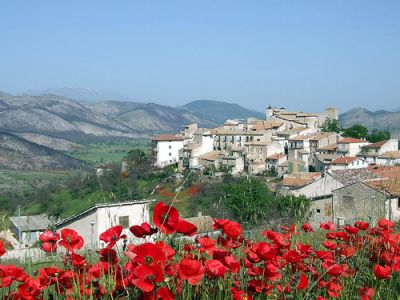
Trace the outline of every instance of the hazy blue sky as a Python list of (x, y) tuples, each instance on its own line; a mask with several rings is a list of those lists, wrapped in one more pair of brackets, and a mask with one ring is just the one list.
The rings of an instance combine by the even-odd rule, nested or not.
[(282, 1), (220, 1), (216, 0), (115, 1), (8, 1), (0, 0), (0, 90), (16, 93), (31, 89), (41, 89), (53, 87), (81, 87), (121, 93), (134, 99), (178, 106), (194, 99), (214, 99), (235, 102), (250, 108), (262, 110), (269, 104), (317, 111), (332, 104), (343, 110), (358, 106), (374, 109), (392, 109), (400, 106), (400, 1), (335, 0), (329, 1)]

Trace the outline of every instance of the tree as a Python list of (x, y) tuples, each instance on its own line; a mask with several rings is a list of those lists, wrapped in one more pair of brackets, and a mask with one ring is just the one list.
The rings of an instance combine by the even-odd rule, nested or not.
[(372, 143), (375, 143), (381, 141), (387, 140), (391, 138), (391, 135), (389, 131), (387, 130), (383, 130), (383, 131), (375, 129), (373, 129), (371, 133), (367, 136), (367, 140)]
[(334, 132), (339, 133), (343, 130), (342, 129), (339, 124), (338, 120), (334, 119), (327, 119), (323, 124), (322, 128), (320, 129), (324, 132)]
[(365, 127), (359, 124), (357, 124), (347, 128), (345, 128), (343, 132), (343, 136), (345, 137), (349, 137), (361, 139), (366, 139), (368, 135), (368, 129)]

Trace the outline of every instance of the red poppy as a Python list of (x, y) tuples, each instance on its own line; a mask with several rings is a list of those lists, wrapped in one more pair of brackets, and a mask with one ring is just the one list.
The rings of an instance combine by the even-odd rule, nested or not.
[(303, 272), (300, 276), (299, 283), (297, 287), (297, 289), (302, 290), (307, 289), (309, 282), (307, 277)]
[(360, 296), (360, 300), (371, 300), (374, 295), (374, 289), (366, 286), (365, 287), (359, 288), (358, 291), (358, 295)]
[(225, 256), (223, 259), (223, 263), (229, 268), (231, 273), (234, 274), (238, 273), (240, 269), (240, 262), (234, 256), (230, 255), (229, 256)]
[(133, 235), (139, 238), (143, 238), (146, 236), (150, 236), (158, 232), (158, 230), (157, 228), (153, 228), (146, 222), (144, 223), (143, 223), (139, 226), (140, 225), (135, 225), (130, 227), (130, 231), (131, 231)]
[(375, 275), (378, 279), (386, 279), (390, 277), (392, 270), (393, 269), (389, 266), (387, 266), (375, 265), (373, 270)]
[(152, 266), (153, 265), (159, 265), (164, 266), (166, 262), (166, 256), (162, 249), (156, 245), (152, 243), (144, 243), (134, 248), (133, 252), (136, 253), (136, 257), (134, 258), (134, 262), (141, 264)]
[(251, 295), (247, 294), (246, 292), (242, 290), (238, 290), (238, 289), (234, 287), (230, 289), (232, 290), (231, 291), (233, 300), (250, 300), (252, 299)]
[(321, 229), (330, 230), (335, 230), (336, 227), (334, 223), (329, 221), (330, 222), (322, 223), (321, 222), (320, 227)]
[(191, 236), (195, 235), (197, 231), (197, 227), (193, 224), (185, 220), (182, 219), (178, 221), (175, 228), (176, 232), (181, 233), (187, 236)]
[(332, 279), (328, 284), (327, 286), (328, 294), (330, 297), (334, 297), (335, 298), (340, 297), (340, 291), (342, 290), (342, 286), (335, 280)]
[(226, 266), (222, 264), (219, 260), (207, 260), (205, 263), (206, 271), (209, 276), (214, 277), (223, 277), (227, 271), (228, 270)]
[(378, 227), (382, 229), (387, 230), (392, 229), (395, 225), (395, 223), (390, 221), (386, 219), (380, 219), (378, 222)]
[(144, 292), (149, 292), (153, 290), (155, 286), (155, 283), (160, 282), (164, 279), (164, 273), (161, 267), (157, 265), (151, 265), (153, 266), (145, 265), (138, 265), (134, 270), (134, 277), (131, 281), (133, 285), (134, 285), (140, 289)]
[(107, 248), (111, 248), (114, 247), (117, 242), (121, 239), (125, 239), (126, 237), (126, 235), (125, 234), (121, 235), (123, 228), (121, 225), (117, 225), (110, 228), (104, 232), (100, 235), (99, 239), (107, 243), (108, 243)]
[(217, 230), (222, 228), (222, 232), (228, 237), (234, 239), (238, 238), (242, 233), (243, 231), (241, 225), (238, 223), (230, 220), (224, 219), (217, 219), (213, 218), (214, 222), (213, 228)]
[(359, 228), (347, 225), (347, 226), (344, 227), (344, 228), (346, 231), (347, 232), (350, 234), (357, 234), (359, 232)]
[(41, 268), (39, 271), (39, 276), (40, 282), (42, 286), (49, 286), (56, 283), (57, 281), (58, 276), (61, 275), (62, 271), (63, 270), (54, 266), (49, 266), (51, 267)]
[(42, 243), (41, 245), (41, 249), (46, 252), (51, 253), (55, 252), (57, 248), (57, 241), (58, 241), (60, 237), (59, 233), (51, 231), (52, 230), (47, 230), (40, 234), (39, 238)]
[(165, 255), (168, 260), (172, 259), (175, 254), (175, 250), (161, 240), (160, 240), (155, 243), (155, 244)]
[(204, 275), (205, 271), (205, 269), (198, 260), (188, 259), (182, 259), (178, 265), (177, 268), (180, 279), (184, 280), (187, 279), (190, 285), (197, 285), (202, 279)]
[(305, 232), (314, 232), (314, 230), (310, 224), (306, 223), (304, 224), (303, 225), (301, 229)]
[(354, 223), (354, 227), (355, 227), (361, 230), (367, 230), (369, 226), (369, 223), (361, 221), (358, 221)]
[(4, 255), (6, 251), (5, 248), (4, 242), (1, 240), (0, 241), (0, 257)]
[(67, 251), (71, 251), (78, 250), (82, 248), (84, 244), (84, 241), (82, 237), (78, 235), (78, 233), (74, 230), (66, 228), (65, 228), (61, 230), (61, 239), (59, 243), (60, 246), (65, 247)]
[(175, 230), (176, 226), (180, 219), (179, 213), (174, 207), (165, 205), (164, 202), (159, 202), (154, 208), (153, 217), (153, 221), (154, 225), (158, 227), (161, 231), (162, 232), (166, 234), (171, 234), (175, 232)]
[(117, 253), (114, 249), (108, 248), (103, 248), (99, 250), (100, 260), (100, 261), (105, 262), (112, 264), (116, 264), (118, 262), (118, 258)]
[(175, 298), (174, 294), (166, 287), (161, 287), (157, 290), (156, 299), (159, 300), (157, 299), (164, 300), (174, 300)]

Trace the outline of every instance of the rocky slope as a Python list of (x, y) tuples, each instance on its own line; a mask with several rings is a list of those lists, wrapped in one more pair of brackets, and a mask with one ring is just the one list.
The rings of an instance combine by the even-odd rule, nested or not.
[(84, 162), (66, 155), (62, 153), (46, 147), (33, 143), (9, 133), (0, 131), (0, 169), (23, 170), (33, 170), (37, 171), (58, 170), (89, 169), (89, 166)]

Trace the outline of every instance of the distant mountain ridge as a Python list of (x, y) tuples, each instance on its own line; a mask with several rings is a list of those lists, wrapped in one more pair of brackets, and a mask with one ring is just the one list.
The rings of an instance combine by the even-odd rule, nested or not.
[(41, 171), (56, 170), (89, 169), (90, 167), (84, 162), (66, 155), (53, 149), (30, 142), (24, 139), (11, 134), (7, 132), (0, 131), (0, 169), (23, 170), (32, 170)]
[(356, 124), (360, 124), (366, 127), (370, 130), (374, 129), (383, 130), (389, 130), (394, 138), (400, 138), (400, 111), (392, 112), (384, 110), (372, 111), (359, 107), (350, 110), (344, 113), (339, 115), (339, 123), (344, 127), (349, 127)]

